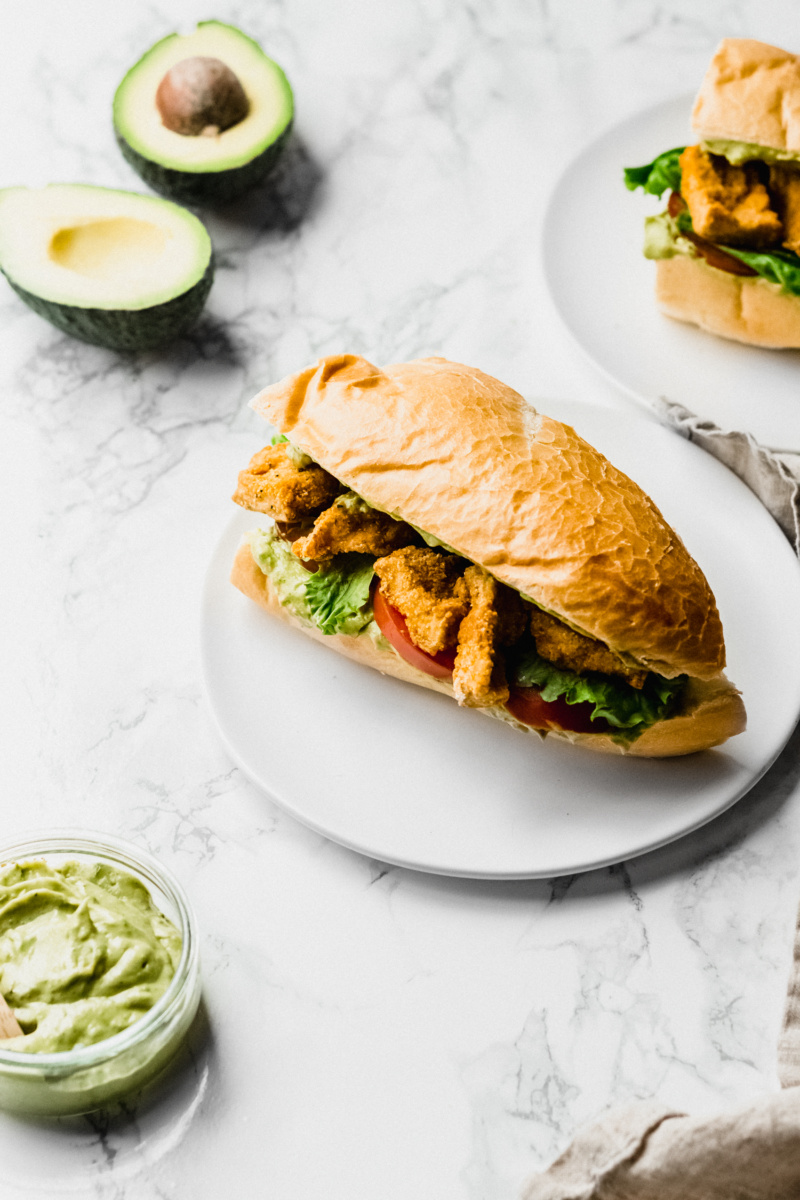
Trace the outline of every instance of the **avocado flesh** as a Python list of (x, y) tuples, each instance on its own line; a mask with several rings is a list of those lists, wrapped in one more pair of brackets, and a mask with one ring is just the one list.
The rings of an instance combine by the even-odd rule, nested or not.
[[(261, 180), (274, 165), (290, 133), (294, 110), (292, 90), (281, 68), (263, 53), (258, 44), (233, 26), (213, 21), (200, 23), (191, 36), (170, 35), (152, 47), (126, 75), (116, 92), (113, 109), (115, 134), (122, 153), (150, 187), (174, 199), (199, 204), (230, 200)], [(156, 104), (156, 92), (165, 74), (179, 61), (195, 56), (221, 59), (235, 74), (245, 91), (250, 109), (244, 119), (215, 136), (186, 136), (165, 127)]]
[(12, 188), (0, 190), (0, 268), (13, 288), (30, 307), (60, 328), (80, 339), (119, 350), (143, 349), (161, 345), (183, 332), (201, 311), (213, 278), (211, 243), (203, 224), (191, 213), (162, 199), (86, 185), (51, 185), (42, 189)]

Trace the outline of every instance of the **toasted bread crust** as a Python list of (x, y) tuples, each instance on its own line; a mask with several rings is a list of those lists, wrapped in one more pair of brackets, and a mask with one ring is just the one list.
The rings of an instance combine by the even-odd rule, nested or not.
[(721, 139), (752, 143), (777, 150), (800, 153), (800, 57), (781, 49), (752, 39), (729, 38), (721, 42), (710, 64), (695, 102), (692, 117), (692, 128), (700, 139)]
[(356, 355), (334, 355), (262, 391), (251, 405), (332, 474), (374, 506), (414, 524), (577, 629), (607, 644), (614, 652), (670, 678), (682, 673), (714, 679), (725, 665), (722, 626), (710, 588), (698, 566), (655, 505), (638, 486), (564, 424), (540, 414), (513, 389), (473, 368), (436, 357), (379, 369)]

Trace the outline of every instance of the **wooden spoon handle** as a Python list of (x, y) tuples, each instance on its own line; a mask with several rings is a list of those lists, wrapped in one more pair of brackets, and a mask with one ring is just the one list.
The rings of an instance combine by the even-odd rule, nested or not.
[(0, 1040), (21, 1036), (23, 1032), (5, 998), (0, 993)]

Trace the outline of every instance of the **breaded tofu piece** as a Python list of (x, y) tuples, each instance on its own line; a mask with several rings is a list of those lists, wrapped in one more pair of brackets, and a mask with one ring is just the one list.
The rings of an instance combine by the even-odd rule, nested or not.
[(415, 644), (432, 655), (455, 645), (459, 626), (468, 610), (467, 588), (462, 575), (462, 560), (453, 555), (439, 553), (429, 548), (405, 547), (375, 561), (374, 569), (380, 580), (381, 591), (388, 602), (400, 611), (405, 618), (409, 633)]
[(534, 608), (531, 614), (530, 625), (539, 655), (556, 666), (577, 672), (594, 671), (622, 678), (637, 689), (643, 688), (648, 671), (628, 667), (602, 643), (578, 633), (553, 616)]
[(779, 215), (771, 206), (771, 198), (761, 177), (763, 168), (759, 163), (749, 162), (741, 166), (732, 165), (724, 157), (707, 153), (698, 145), (687, 147), (680, 156), (681, 178), (681, 194), (689, 209), (695, 233), (711, 241), (737, 246), (758, 248), (778, 244), (783, 237), (783, 227)]
[(459, 704), (474, 707), (487, 707), (503, 703), (509, 698), (503, 656), (498, 652), (501, 646), (513, 644), (523, 633), (526, 622), (525, 607), (517, 593), (501, 584), (479, 566), (471, 565), (465, 569), (464, 578), (469, 594), (470, 608), (459, 629), (458, 647), (453, 674), (454, 691)]
[(800, 254), (800, 168), (782, 163), (770, 164), (770, 189), (772, 193), (774, 205), (779, 214), (783, 224), (783, 244), (787, 249)]
[(232, 499), (243, 508), (264, 513), (281, 522), (293, 522), (316, 513), (322, 508), (329, 505), (341, 489), (337, 480), (316, 464), (310, 464), (299, 469), (288, 454), (285, 443), (265, 447), (253, 456), (246, 470), (239, 473), (237, 487)]
[(358, 552), (383, 556), (418, 540), (416, 533), (409, 525), (377, 510), (367, 508), (347, 507), (335, 500), (334, 503), (317, 517), (312, 530), (306, 537), (298, 538), (293, 544), (292, 550), (298, 557), (307, 561), (326, 561), (341, 553)]

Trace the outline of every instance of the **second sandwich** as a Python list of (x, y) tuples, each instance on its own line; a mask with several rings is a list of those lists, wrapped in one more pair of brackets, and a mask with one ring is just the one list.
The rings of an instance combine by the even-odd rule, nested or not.
[(656, 298), (663, 313), (729, 339), (772, 348), (800, 348), (800, 58), (788, 52), (750, 39), (725, 39), (719, 46), (705, 76), (691, 115), (695, 145), (666, 151), (648, 165), (625, 170), (626, 186), (659, 196), (670, 191), (666, 212), (646, 220), (645, 256), (657, 260)]

